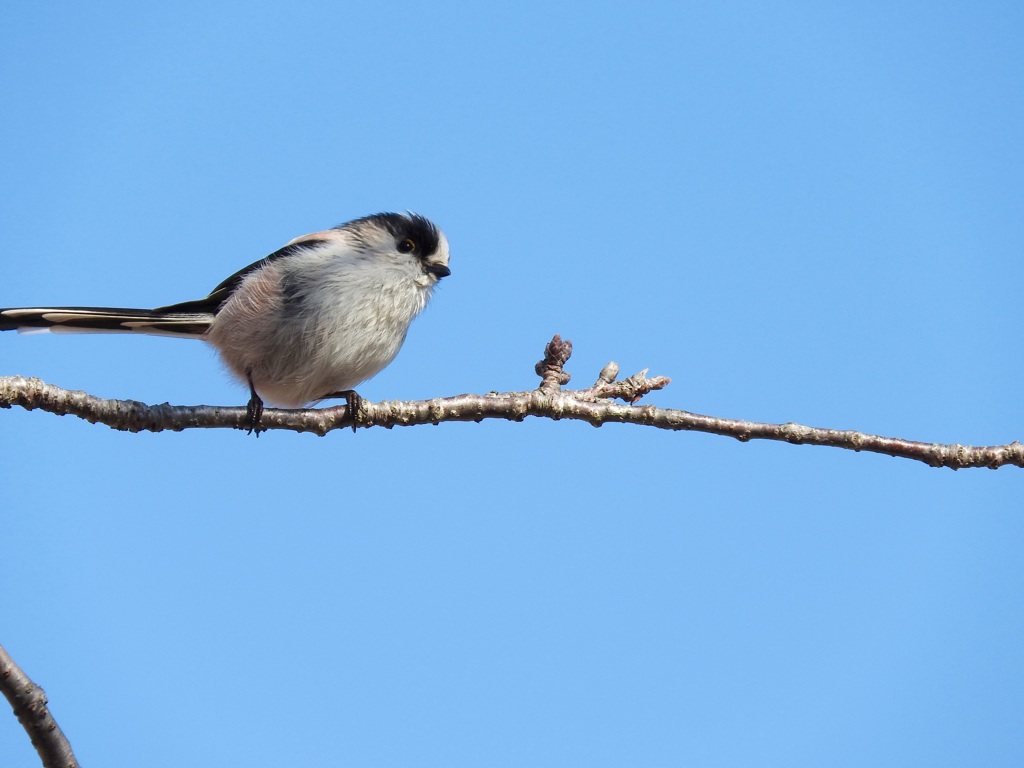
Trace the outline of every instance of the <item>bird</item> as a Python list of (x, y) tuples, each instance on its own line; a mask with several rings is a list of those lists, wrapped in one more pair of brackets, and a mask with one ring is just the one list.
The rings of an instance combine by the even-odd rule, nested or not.
[(213, 345), (229, 372), (250, 389), (246, 425), (259, 436), (264, 403), (287, 408), (302, 408), (329, 398), (344, 398), (355, 430), (361, 401), (354, 388), (389, 365), (402, 347), (412, 320), (425, 308), (439, 280), (450, 275), (448, 239), (428, 218), (412, 213), (378, 213), (295, 238), (276, 251), (224, 279), (204, 298), (151, 309), (96, 307), (28, 307), (0, 309), (0, 331), (119, 332), (199, 339)]

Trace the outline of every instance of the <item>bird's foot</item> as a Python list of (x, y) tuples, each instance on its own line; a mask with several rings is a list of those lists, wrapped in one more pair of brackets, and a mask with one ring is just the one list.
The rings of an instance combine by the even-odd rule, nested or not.
[(261, 421), (264, 409), (264, 403), (258, 394), (253, 383), (251, 373), (247, 376), (251, 394), (250, 399), (246, 407), (246, 417), (242, 427), (247, 428), (247, 434), (254, 434), (258, 437), (261, 431), (267, 431), (261, 425)]
[(326, 395), (321, 399), (342, 398), (346, 399), (346, 406), (347, 414), (351, 419), (351, 425), (354, 433), (359, 425), (363, 404), (363, 398), (354, 390), (344, 390)]

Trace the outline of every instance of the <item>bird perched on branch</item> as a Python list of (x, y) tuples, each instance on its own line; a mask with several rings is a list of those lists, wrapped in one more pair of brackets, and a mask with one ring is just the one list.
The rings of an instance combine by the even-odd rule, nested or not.
[(360, 404), (353, 387), (377, 374), (393, 360), (403, 343), (412, 320), (426, 305), (438, 280), (449, 275), (449, 245), (443, 233), (429, 220), (416, 214), (382, 213), (357, 219), (336, 227), (298, 237), (279, 250), (228, 277), (205, 298), (152, 309), (89, 307), (35, 307), (0, 309), (0, 330), (71, 332), (125, 332), (201, 339), (216, 348), (229, 371), (249, 387), (248, 426), (259, 433), (264, 400), (281, 407), (301, 407), (327, 398), (345, 397), (354, 427)]

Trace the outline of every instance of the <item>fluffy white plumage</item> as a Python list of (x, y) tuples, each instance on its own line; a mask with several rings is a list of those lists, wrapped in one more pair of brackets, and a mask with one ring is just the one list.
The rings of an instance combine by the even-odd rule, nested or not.
[(412, 214), (385, 213), (354, 220), (335, 228), (299, 237), (269, 256), (229, 277), (204, 299), (151, 310), (77, 307), (0, 309), (0, 330), (95, 332), (130, 332), (204, 339), (216, 348), (230, 371), (252, 389), (256, 423), (261, 399), (285, 407), (299, 407), (349, 390), (379, 372), (393, 360), (404, 342), (411, 321), (426, 305), (438, 280), (448, 275), (449, 247), (444, 234), (425, 218)]

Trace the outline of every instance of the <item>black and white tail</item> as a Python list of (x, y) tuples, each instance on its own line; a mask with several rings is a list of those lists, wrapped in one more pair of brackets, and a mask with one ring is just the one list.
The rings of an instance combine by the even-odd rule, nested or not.
[(151, 310), (123, 308), (79, 307), (51, 307), (47, 308), (16, 308), (0, 309), (0, 331), (14, 330), (31, 333), (43, 331), (73, 333), (139, 333), (153, 335), (193, 338), (204, 336), (214, 317), (212, 312), (173, 311), (174, 307)]

